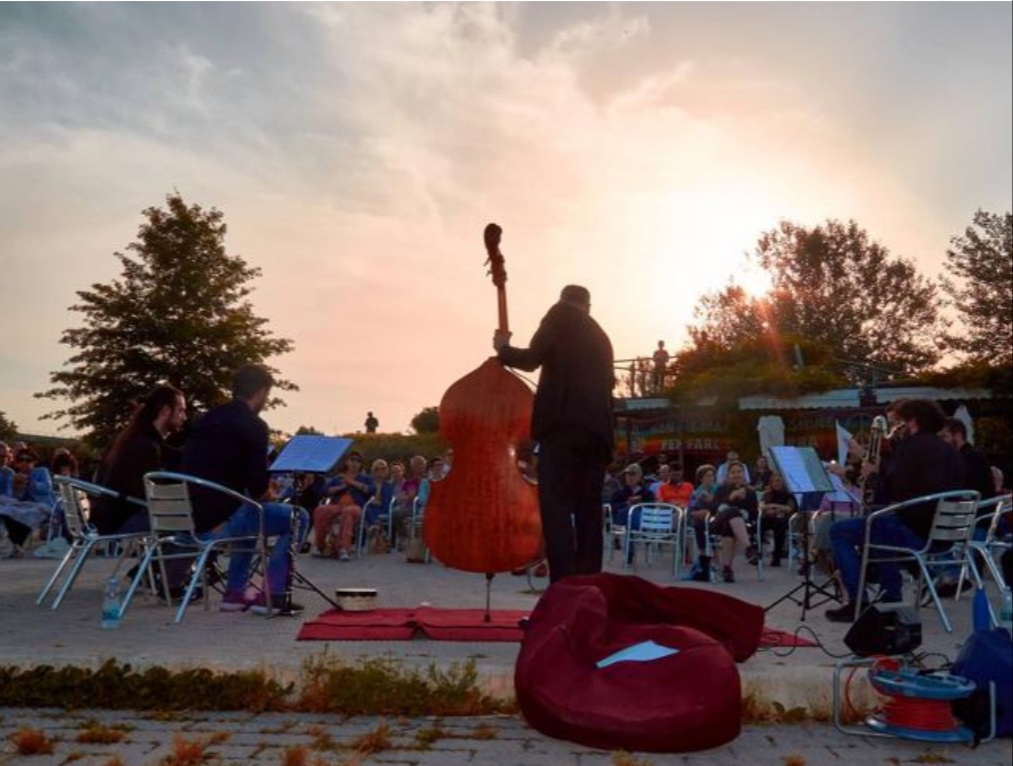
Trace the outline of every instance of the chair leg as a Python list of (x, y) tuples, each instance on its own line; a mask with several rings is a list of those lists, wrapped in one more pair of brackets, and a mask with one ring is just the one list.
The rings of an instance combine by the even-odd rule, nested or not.
[(77, 550), (76, 541), (67, 552), (54, 572), (38, 596), (36, 602), (37, 605), (41, 605), (44, 601), (46, 597), (55, 584), (71, 558)]
[(952, 633), (953, 629), (937, 592), (932, 578), (924, 562), (919, 558), (917, 558), (920, 572), (918, 587), (916, 591), (916, 597), (920, 605), (921, 600), (920, 595), (924, 582), (924, 588), (927, 588), (937, 611), (944, 628), (947, 633)]
[[(191, 599), (197, 584), (205, 579), (203, 576), (208, 558), (212, 550), (212, 547), (206, 547), (201, 553), (196, 563), (195, 570), (191, 576), (185, 593), (177, 610), (174, 621), (177, 625), (182, 621), (187, 607)], [(205, 607), (207, 608), (208, 595), (205, 591)], [(168, 591), (167, 582), (163, 578), (163, 584)]]
[(149, 542), (146, 548), (145, 553), (138, 566), (137, 572), (132, 580), (124, 599), (120, 607), (120, 614), (121, 620), (124, 615), (141, 581), (145, 576), (149, 576), (149, 582), (153, 588), (154, 584), (151, 580), (151, 576), (149, 569), (156, 550), (160, 545), (159, 541)]
[(65, 579), (64, 583), (53, 602), (51, 607), (54, 611), (59, 607), (65, 596), (73, 586), (91, 551), (94, 546), (94, 541), (89, 541), (79, 549), (75, 560)]

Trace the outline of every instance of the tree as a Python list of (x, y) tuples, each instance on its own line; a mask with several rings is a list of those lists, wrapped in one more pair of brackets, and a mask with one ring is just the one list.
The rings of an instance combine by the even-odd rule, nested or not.
[[(176, 384), (186, 394), (191, 411), (205, 409), (228, 400), (231, 372), (245, 362), (262, 363), (270, 357), (292, 350), (292, 341), (273, 337), (266, 328), (267, 320), (256, 316), (246, 298), (252, 290), (246, 283), (260, 275), (260, 269), (249, 267), (241, 257), (227, 255), (224, 244), (226, 228), (221, 211), (186, 205), (178, 193), (167, 195), (167, 208), (147, 208), (136, 241), (126, 246), (130, 254), (114, 253), (123, 266), (119, 279), (77, 293), (81, 301), (70, 309), (84, 314), (84, 326), (63, 331), (61, 342), (76, 350), (65, 369), (49, 374), (54, 387), (35, 396), (72, 402), (68, 407), (48, 414), (44, 417), (69, 420), (71, 425), (85, 432), (85, 440), (96, 445), (107, 444), (130, 416), (134, 403), (158, 383)], [(277, 389), (296, 390), (296, 385), (276, 377)]]
[(307, 426), (301, 425), (296, 431), (294, 435), (296, 436), (303, 435), (324, 435), (323, 432), (311, 426)]
[(13, 421), (9, 420), (4, 412), (0, 410), (0, 440), (13, 440), (18, 433), (18, 427)]
[(437, 406), (431, 406), (425, 408), (414, 416), (409, 423), (417, 434), (438, 433), (439, 429), (439, 411)]
[(964, 236), (951, 238), (952, 249), (947, 250), (946, 273), (940, 280), (942, 288), (959, 317), (961, 333), (945, 335), (949, 346), (963, 355), (970, 361), (1008, 367), (1013, 361), (1013, 228), (1013, 213), (993, 214), (980, 209), (975, 212), (972, 225), (965, 230)]
[(902, 374), (923, 370), (939, 359), (936, 342), (939, 302), (934, 284), (918, 273), (912, 262), (890, 255), (886, 248), (868, 238), (853, 220), (845, 224), (831, 220), (810, 230), (789, 222), (761, 235), (751, 259), (770, 274), (773, 288), (765, 297), (753, 298), (733, 282), (719, 293), (706, 295), (696, 313), (702, 322), (688, 329), (695, 345), (712, 344), (725, 349), (755, 341), (766, 333), (776, 337), (795, 336), (826, 346), (834, 359), (856, 361)]

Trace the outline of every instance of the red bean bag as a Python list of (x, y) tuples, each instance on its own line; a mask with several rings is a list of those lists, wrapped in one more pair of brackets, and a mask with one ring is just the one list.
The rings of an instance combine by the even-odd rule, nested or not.
[[(737, 599), (693, 588), (661, 587), (637, 577), (604, 574), (567, 578), (551, 585), (531, 613), (515, 669), (515, 687), (518, 704), (528, 723), (546, 735), (602, 749), (654, 752), (687, 752), (719, 746), (739, 736), (741, 722), (741, 688), (735, 661), (743, 661), (757, 651), (763, 627), (763, 609)], [(674, 654), (644, 662), (624, 661), (598, 668), (597, 663), (619, 651), (647, 641), (678, 651)]]

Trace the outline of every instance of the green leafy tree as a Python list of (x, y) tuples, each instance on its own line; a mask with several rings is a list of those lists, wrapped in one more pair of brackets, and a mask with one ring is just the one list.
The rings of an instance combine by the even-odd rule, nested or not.
[(771, 276), (772, 288), (766, 296), (755, 299), (734, 283), (717, 293), (704, 296), (696, 313), (700, 323), (688, 329), (696, 347), (711, 345), (725, 349), (755, 342), (766, 334), (803, 338), (826, 347), (834, 359), (856, 361), (903, 374), (925, 369), (938, 360), (938, 300), (935, 286), (919, 273), (912, 262), (889, 254), (886, 248), (872, 240), (855, 222), (828, 221), (811, 229), (787, 222), (761, 236), (751, 259)]
[[(232, 371), (245, 362), (264, 363), (269, 358), (292, 350), (292, 341), (274, 337), (246, 299), (252, 289), (247, 283), (261, 274), (240, 257), (226, 254), (224, 242), (226, 228), (221, 211), (187, 205), (178, 193), (168, 195), (166, 208), (147, 208), (136, 241), (126, 247), (130, 254), (114, 253), (123, 266), (119, 279), (78, 292), (80, 302), (70, 308), (84, 315), (84, 326), (63, 331), (61, 342), (75, 350), (64, 369), (50, 374), (54, 387), (35, 396), (72, 404), (45, 417), (64, 420), (85, 433), (85, 440), (98, 446), (108, 443), (129, 417), (134, 403), (155, 385), (163, 382), (178, 386), (186, 394), (191, 411), (203, 410), (227, 400)], [(297, 386), (276, 376), (277, 389), (296, 390)]]
[(311, 426), (307, 426), (301, 425), (297, 430), (294, 435), (296, 436), (303, 435), (324, 435), (323, 432)]
[(14, 439), (18, 432), (18, 427), (13, 421), (9, 420), (4, 412), (0, 410), (0, 439), (5, 441)]
[(410, 424), (416, 434), (438, 433), (440, 424), (438, 407), (434, 406), (424, 408), (411, 419)]
[(952, 249), (947, 250), (946, 273), (941, 279), (942, 288), (959, 318), (960, 332), (946, 335), (949, 346), (971, 361), (1006, 366), (1013, 364), (1013, 230), (1013, 213), (994, 214), (978, 209), (973, 217), (973, 223), (965, 231), (965, 235), (951, 238)]

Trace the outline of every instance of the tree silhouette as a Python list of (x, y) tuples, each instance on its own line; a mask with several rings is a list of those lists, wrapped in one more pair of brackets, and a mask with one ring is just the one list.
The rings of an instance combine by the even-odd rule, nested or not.
[[(85, 440), (94, 445), (107, 444), (130, 416), (134, 403), (156, 384), (166, 382), (183, 390), (192, 411), (208, 408), (228, 399), (231, 373), (244, 362), (264, 363), (269, 358), (292, 350), (292, 341), (273, 337), (266, 328), (267, 320), (256, 316), (248, 299), (250, 281), (260, 275), (260, 269), (249, 267), (241, 257), (227, 255), (224, 244), (226, 228), (221, 211), (186, 205), (178, 192), (167, 196), (165, 208), (146, 208), (136, 241), (126, 247), (130, 254), (114, 253), (123, 266), (119, 279), (78, 292), (80, 302), (70, 308), (84, 315), (84, 326), (63, 331), (61, 342), (75, 350), (65, 369), (49, 375), (54, 387), (35, 396), (55, 400), (69, 400), (72, 404), (43, 417), (66, 420), (85, 433)], [(276, 378), (277, 389), (296, 390), (295, 384)]]

